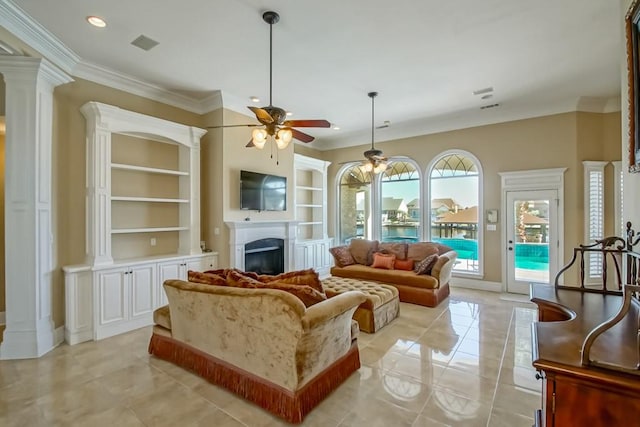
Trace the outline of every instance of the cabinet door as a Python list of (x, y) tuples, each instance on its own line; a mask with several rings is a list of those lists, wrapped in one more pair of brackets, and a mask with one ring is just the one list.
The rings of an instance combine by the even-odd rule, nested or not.
[(184, 268), (185, 268), (185, 272), (184, 273), (185, 275), (183, 280), (187, 280), (187, 272), (188, 270), (197, 271), (199, 272), (204, 271), (204, 260), (202, 257), (192, 258), (186, 260)]
[(143, 316), (153, 312), (154, 306), (155, 264), (146, 264), (132, 267), (129, 272), (131, 299), (130, 307), (131, 309), (131, 318), (135, 318)]
[(202, 258), (202, 266), (203, 270), (201, 271), (213, 270), (218, 268), (218, 258), (217, 254), (212, 254), (206, 256)]
[(158, 264), (158, 274), (156, 298), (156, 307), (160, 307), (168, 304), (168, 300), (163, 286), (162, 286), (165, 280), (174, 279), (182, 279), (181, 274), (181, 268), (182, 260), (175, 260)]
[(128, 270), (124, 268), (101, 271), (97, 273), (97, 280), (98, 284), (97, 289), (97, 303), (99, 308), (97, 316), (98, 327), (125, 321), (127, 320), (127, 315), (128, 296), (126, 291), (128, 276)]

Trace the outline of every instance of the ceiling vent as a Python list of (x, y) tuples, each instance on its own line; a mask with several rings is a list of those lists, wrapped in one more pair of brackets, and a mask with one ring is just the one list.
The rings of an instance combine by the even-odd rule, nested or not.
[(500, 106), (499, 102), (494, 104), (491, 104), (483, 106), (480, 107), (481, 110), (493, 108)]
[(491, 93), (495, 90), (494, 89), (493, 87), (487, 87), (485, 88), (473, 91), (473, 95), (481, 95), (489, 93)]
[(131, 44), (137, 47), (146, 51), (150, 50), (159, 44), (160, 43), (146, 36), (142, 35), (141, 35), (131, 42)]

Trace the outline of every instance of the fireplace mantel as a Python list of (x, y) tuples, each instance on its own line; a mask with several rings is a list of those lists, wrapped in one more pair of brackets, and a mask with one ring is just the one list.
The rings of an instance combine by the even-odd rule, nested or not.
[(244, 248), (245, 244), (256, 240), (268, 238), (278, 238), (284, 240), (284, 265), (287, 272), (295, 269), (294, 251), (296, 232), (299, 221), (293, 220), (268, 220), (264, 221), (224, 221), (230, 231), (230, 266), (244, 271)]

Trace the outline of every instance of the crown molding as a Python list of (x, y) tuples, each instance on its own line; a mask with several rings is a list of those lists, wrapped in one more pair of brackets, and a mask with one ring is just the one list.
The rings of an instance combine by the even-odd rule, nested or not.
[(218, 91), (214, 91), (211, 95), (206, 98), (199, 100), (174, 92), (168, 90), (159, 86), (136, 79), (127, 75), (87, 62), (81, 61), (77, 65), (73, 73), (74, 76), (116, 89), (153, 100), (199, 114), (203, 114), (221, 106), (221, 96)]
[(73, 69), (80, 60), (80, 57), (41, 25), (29, 16), (10, 0), (0, 0), (0, 25), (37, 51), (50, 61), (55, 65), (67, 73), (71, 73)]
[(578, 99), (576, 105), (576, 111), (598, 113), (609, 113), (621, 111), (621, 100), (620, 96), (612, 97), (589, 97), (583, 96)]

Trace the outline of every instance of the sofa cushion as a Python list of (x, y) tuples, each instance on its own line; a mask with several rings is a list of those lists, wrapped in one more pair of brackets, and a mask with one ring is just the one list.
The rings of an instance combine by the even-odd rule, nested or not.
[(409, 271), (413, 271), (414, 267), (414, 260), (410, 259), (400, 260), (396, 259), (394, 265), (394, 269), (401, 270)]
[(356, 262), (350, 252), (348, 246), (344, 245), (335, 247), (329, 249), (330, 253), (333, 255), (334, 259), (336, 265), (341, 267), (349, 265), (355, 264)]
[(229, 270), (226, 277), (228, 286), (243, 288), (258, 288), (263, 283), (258, 280), (245, 275), (240, 272), (233, 270)]
[(373, 254), (373, 260), (372, 267), (375, 268), (388, 269), (390, 270), (394, 268), (394, 263), (397, 255), (391, 254), (386, 254), (377, 252)]
[(299, 298), (307, 308), (311, 306), (327, 299), (326, 295), (314, 289), (310, 286), (287, 283), (280, 281), (273, 281), (264, 283), (259, 287), (285, 291)]
[(188, 270), (188, 281), (190, 282), (206, 284), (222, 286), (226, 286), (227, 282), (226, 275), (224, 276), (212, 273), (205, 273), (196, 271)]
[(331, 274), (335, 276), (360, 279), (381, 282), (401, 286), (399, 285), (427, 289), (437, 289), (439, 286), (439, 282), (436, 278), (429, 275), (418, 275), (413, 271), (393, 270), (375, 269), (369, 266), (364, 266), (357, 264), (345, 267), (332, 267)]
[(415, 265), (414, 272), (419, 275), (430, 274), (432, 269), (435, 265), (438, 259), (438, 254), (437, 253), (428, 256), (424, 259)]
[(166, 329), (171, 330), (171, 325), (170, 308), (168, 304), (164, 306), (160, 307), (153, 312), (153, 319), (155, 324), (165, 328)]
[(373, 253), (377, 251), (378, 247), (378, 240), (352, 239), (350, 243), (349, 248), (350, 252), (357, 264), (365, 265), (368, 266), (372, 264), (373, 260)]
[(390, 254), (394, 254), (397, 260), (405, 260), (407, 257), (407, 244), (403, 243), (381, 242), (378, 246), (378, 251), (384, 253)]
[(408, 244), (407, 257), (409, 259), (413, 259), (416, 263), (421, 261), (430, 255), (439, 253), (437, 244), (430, 242), (418, 242)]
[(309, 286), (324, 295), (324, 290), (318, 274), (314, 269), (306, 269), (304, 270), (293, 271), (275, 275), (259, 275), (258, 280), (264, 283), (268, 283), (276, 281), (283, 283), (295, 285), (304, 285)]

